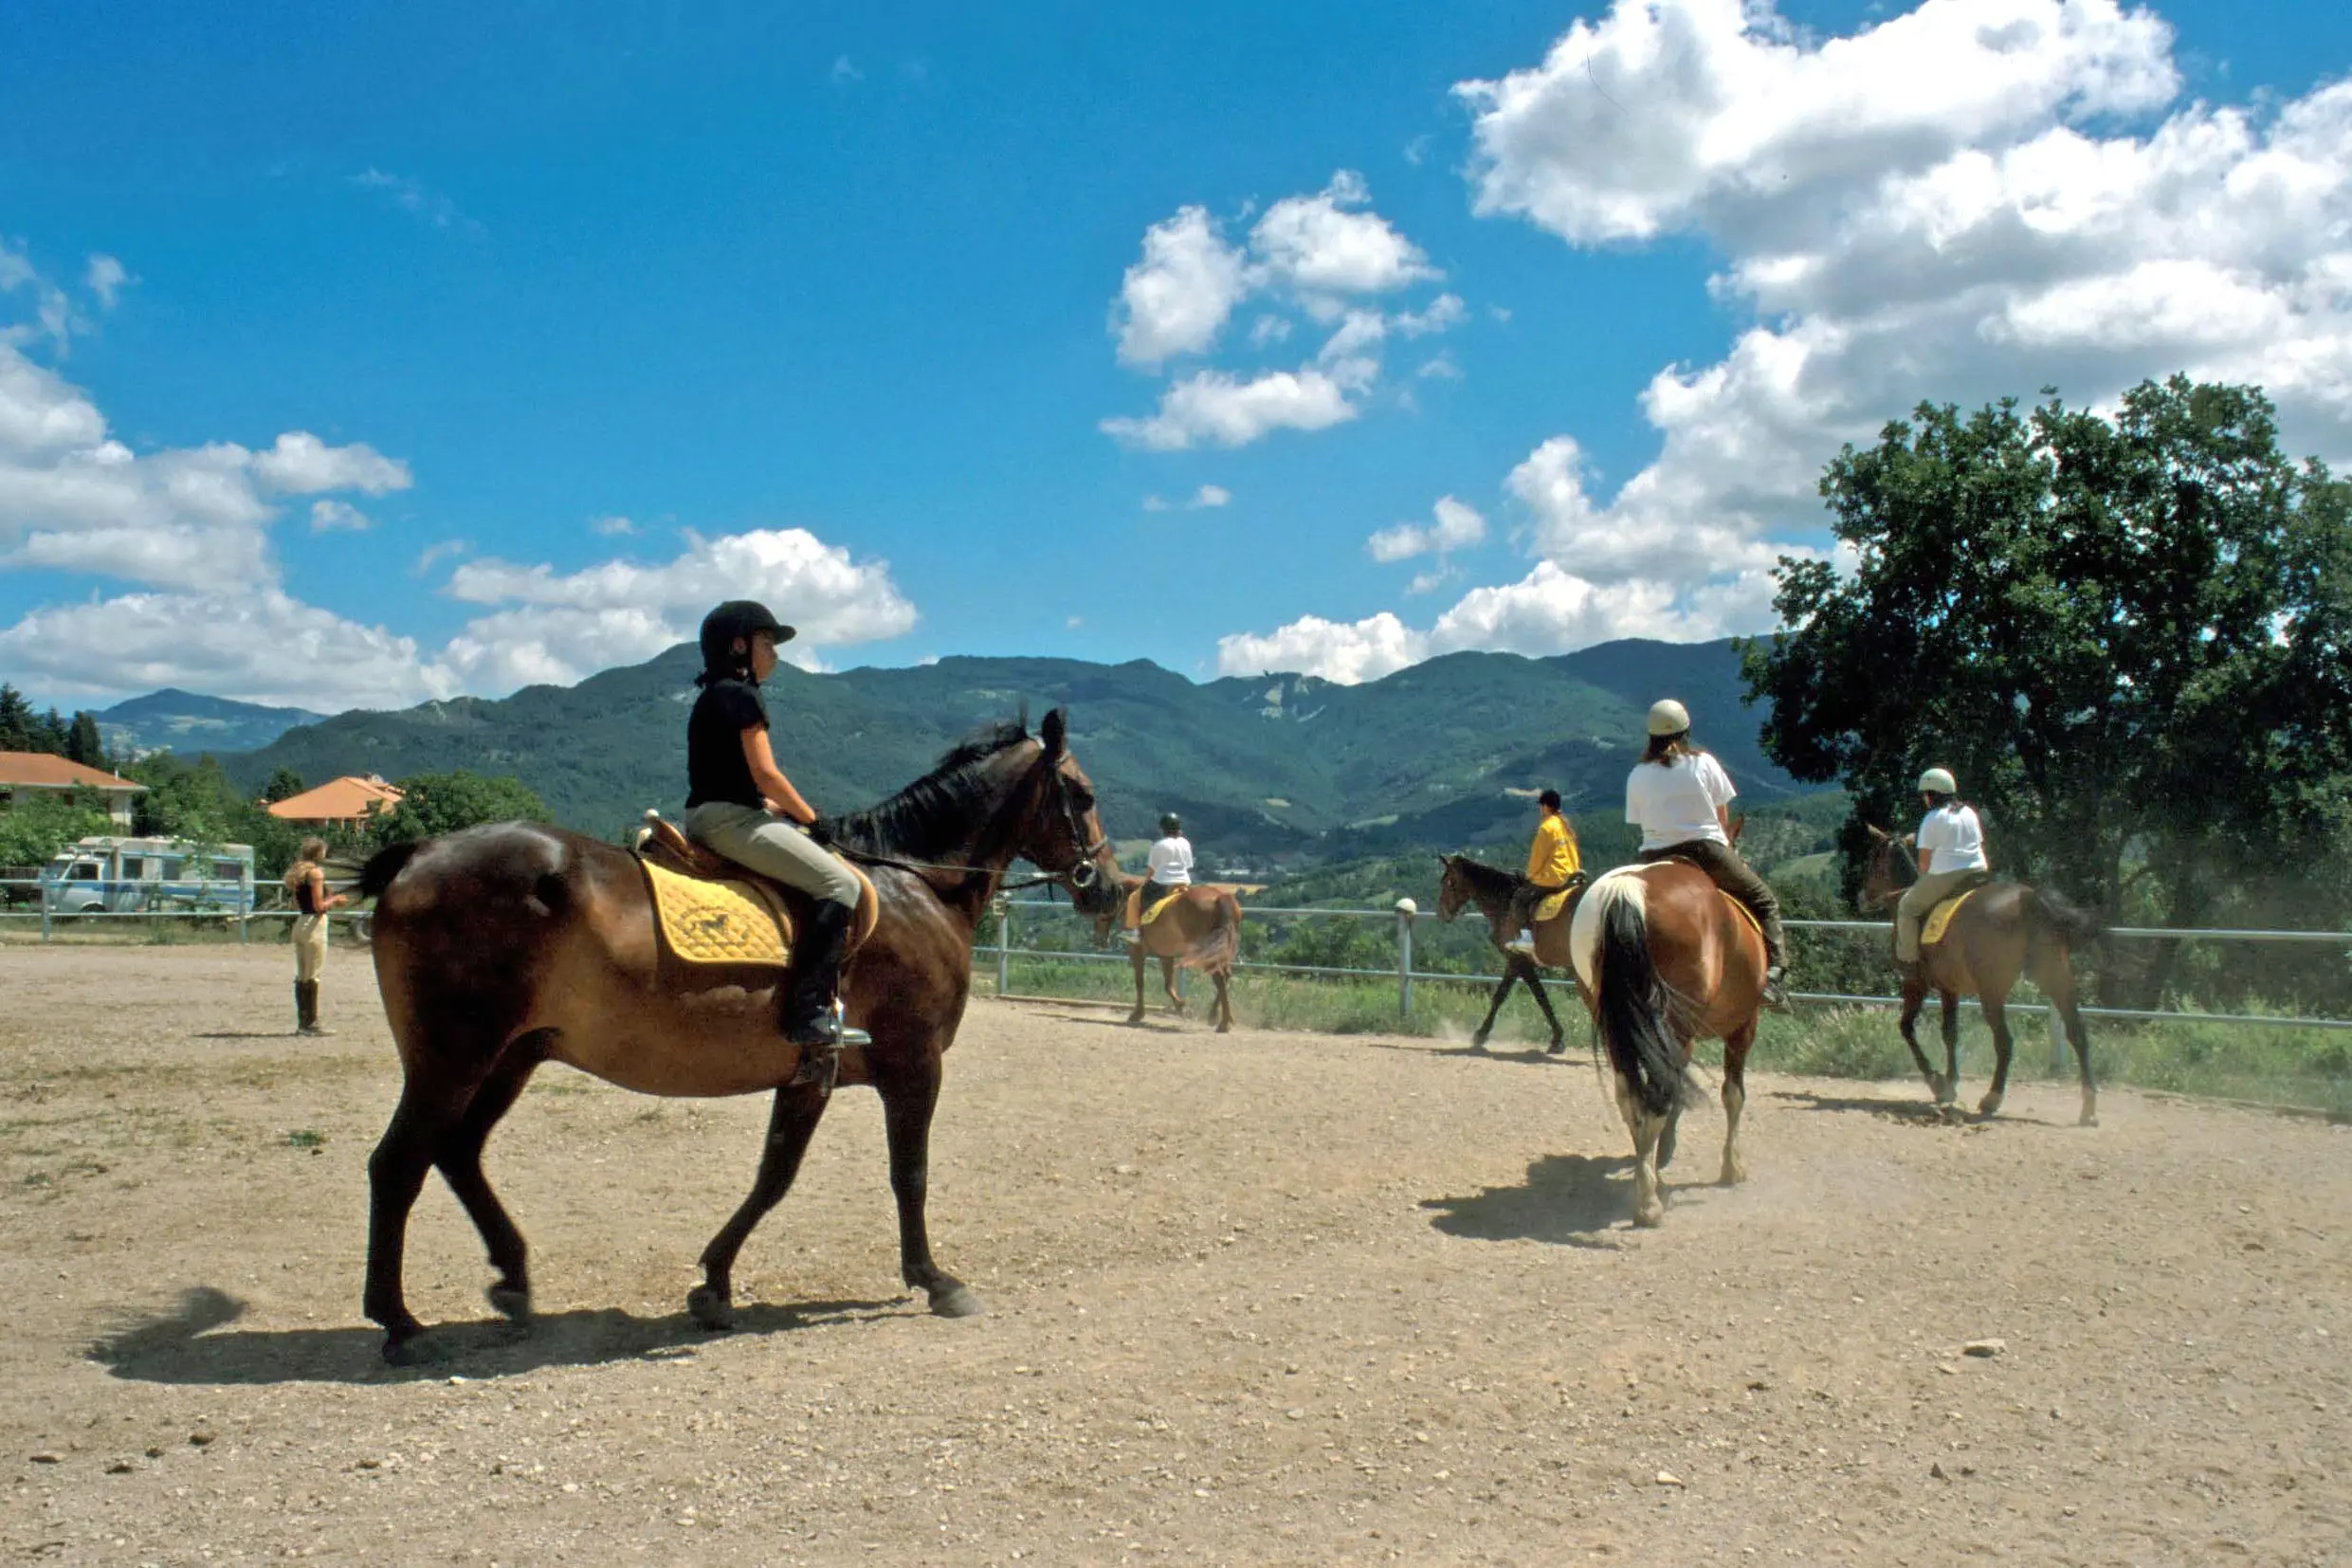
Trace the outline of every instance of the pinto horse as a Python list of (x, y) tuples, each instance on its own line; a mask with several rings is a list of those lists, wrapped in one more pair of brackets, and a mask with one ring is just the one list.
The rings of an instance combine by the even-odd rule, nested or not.
[[(1485, 1048), (1502, 1006), (1515, 984), (1523, 984), (1541, 1008), (1551, 1032), (1548, 1053), (1558, 1055), (1565, 1049), (1564, 1031), (1548, 997), (1537, 961), (1505, 946), (1513, 902), (1524, 879), (1506, 869), (1488, 866), (1463, 854), (1440, 856), (1442, 873), (1437, 912), (1440, 921), (1452, 922), (1466, 906), (1475, 905), (1486, 919), (1490, 940), (1503, 960), (1504, 973), (1492, 995), (1488, 1013), (1470, 1038), (1473, 1048)], [(1544, 957), (1556, 943), (1564, 944), (1574, 903), (1568, 911), (1533, 932), (1539, 957)], [(1555, 957), (1555, 967), (1570, 967), (1563, 950)]]
[[(1181, 1016), (1188, 1009), (1176, 990), (1175, 977), (1178, 968), (1196, 968), (1209, 975), (1216, 990), (1210, 1012), (1216, 1033), (1230, 1032), (1233, 1025), (1229, 982), (1237, 960), (1241, 910), (1232, 893), (1202, 884), (1184, 886), (1158, 918), (1140, 929), (1140, 941), (1129, 948), (1136, 989), (1135, 1008), (1125, 1023), (1140, 1026), (1145, 1019), (1144, 975), (1147, 957), (1158, 957), (1171, 1011)], [(1128, 897), (1144, 885), (1144, 877), (1120, 876), (1118, 903), (1096, 917), (1096, 944), (1105, 944)]]
[[(2099, 921), (2048, 892), (2013, 883), (1981, 884), (1955, 913), (1940, 941), (1921, 947), (1922, 963), (1904, 982), (1898, 1027), (1939, 1107), (1953, 1106), (1957, 1096), (1957, 1006), (1960, 996), (1977, 996), (1995, 1042), (1996, 1061), (1994, 1080), (1978, 1106), (1980, 1116), (1994, 1116), (2003, 1103), (2014, 1047), (2005, 1013), (2007, 998), (2020, 976), (2030, 978), (2059, 1016), (2080, 1065), (2081, 1100), (2078, 1125), (2096, 1126), (2097, 1107), (2088, 1032), (2077, 1008), (2070, 961), (2071, 944), (2097, 938)], [(1861, 901), (1865, 910), (1888, 909), (1920, 872), (1908, 847), (1875, 827), (1868, 827), (1871, 839)], [(1930, 987), (1939, 994), (1946, 1072), (1934, 1072), (1916, 1037), (1916, 1023)]]
[[(364, 1312), (386, 1330), (385, 1357), (399, 1365), (427, 1358), (423, 1325), (406, 1307), (402, 1280), (406, 1223), (428, 1168), (438, 1168), (478, 1229), (498, 1276), (489, 1303), (519, 1325), (532, 1315), (524, 1241), (482, 1171), (483, 1145), (542, 1062), (561, 1062), (637, 1092), (680, 1098), (775, 1091), (770, 1125), (751, 1193), (701, 1254), (705, 1279), (687, 1298), (693, 1318), (713, 1330), (731, 1322), (731, 1267), (752, 1229), (785, 1194), (828, 1103), (830, 1083), (793, 1084), (801, 1053), (776, 1027), (781, 970), (680, 964), (663, 950), (640, 864), (630, 851), (556, 829), (511, 822), (383, 850), (363, 868), (361, 891), (377, 897), (373, 945), (380, 989), (405, 1073), (400, 1101), (370, 1161), (372, 1198)], [(973, 1292), (934, 1262), (924, 1224), (929, 1133), (942, 1070), (969, 993), (973, 934), (1009, 864), (1023, 857), (1066, 884), (1082, 909), (1101, 904), (1115, 874), (1088, 780), (1066, 744), (1066, 715), (1055, 709), (1033, 738), (1013, 722), (950, 752), (933, 772), (873, 809), (820, 825), (832, 845), (869, 866), (879, 903), (878, 925), (849, 964), (842, 986), (848, 1019), (870, 1030), (872, 1045), (842, 1052), (838, 1082), (871, 1084), (883, 1101), (903, 1279), (943, 1317), (977, 1312)]]
[(1614, 1073), (1616, 1101), (1635, 1145), (1634, 1224), (1657, 1226), (1665, 1214), (1658, 1172), (1673, 1158), (1679, 1116), (1693, 1094), (1687, 1072), (1693, 1040), (1714, 1036), (1723, 1042), (1723, 1101), (1727, 1122), (1720, 1179), (1728, 1186), (1746, 1179), (1737, 1142), (1744, 1098), (1744, 1065), (1755, 1036), (1765, 972), (1765, 951), (1756, 923), (1692, 864), (1672, 859), (1615, 869), (1588, 884), (1570, 923), (1569, 945), (1594, 1027)]

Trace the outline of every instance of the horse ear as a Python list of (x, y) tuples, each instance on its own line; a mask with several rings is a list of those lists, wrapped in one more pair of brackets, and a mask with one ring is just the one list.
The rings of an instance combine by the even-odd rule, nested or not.
[(1048, 711), (1040, 727), (1040, 736), (1048, 757), (1058, 757), (1064, 750), (1067, 738), (1067, 717), (1065, 709), (1057, 707)]

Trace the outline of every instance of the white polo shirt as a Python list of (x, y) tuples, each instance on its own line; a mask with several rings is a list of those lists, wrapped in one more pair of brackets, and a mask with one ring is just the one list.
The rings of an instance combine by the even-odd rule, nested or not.
[(1178, 834), (1160, 839), (1152, 845), (1146, 857), (1150, 879), (1164, 886), (1189, 885), (1194, 863), (1194, 853), (1188, 840)]
[(1954, 871), (1989, 869), (1979, 819), (1972, 808), (1955, 801), (1928, 813), (1923, 820), (1915, 841), (1923, 859), (1922, 871), (1929, 875)]
[(1626, 822), (1643, 829), (1642, 852), (1646, 852), (1697, 840), (1729, 843), (1716, 811), (1737, 794), (1728, 775), (1709, 754), (1698, 752), (1677, 757), (1668, 763), (1640, 763), (1630, 772), (1627, 786)]

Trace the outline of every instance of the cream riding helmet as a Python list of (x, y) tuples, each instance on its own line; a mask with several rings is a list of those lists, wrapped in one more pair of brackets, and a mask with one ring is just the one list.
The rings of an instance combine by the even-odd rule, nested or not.
[(1682, 734), (1689, 730), (1691, 722), (1687, 710), (1681, 702), (1668, 699), (1654, 702), (1649, 711), (1648, 721), (1649, 736), (1662, 738)]
[(1918, 778), (1917, 790), (1923, 793), (1957, 795), (1957, 782), (1952, 773), (1940, 767), (1926, 769)]

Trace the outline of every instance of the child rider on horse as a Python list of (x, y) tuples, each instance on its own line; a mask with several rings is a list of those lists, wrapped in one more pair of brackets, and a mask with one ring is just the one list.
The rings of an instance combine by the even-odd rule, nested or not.
[(1957, 799), (1957, 781), (1948, 770), (1933, 766), (1921, 775), (1917, 787), (1926, 813), (1917, 832), (1907, 840), (1920, 852), (1919, 877), (1898, 901), (1895, 921), (1895, 951), (1898, 969), (1907, 981), (1920, 960), (1922, 924), (1937, 903), (1965, 892), (1991, 879), (1981, 825), (1975, 811)]
[(769, 721), (758, 686), (777, 667), (777, 646), (795, 635), (758, 602), (738, 599), (717, 606), (702, 623), (700, 641), (703, 667), (695, 682), (702, 689), (689, 717), (687, 734), (688, 797), (683, 825), (690, 837), (729, 860), (812, 897), (814, 908), (796, 935), (793, 967), (780, 1002), (780, 1025), (788, 1042), (819, 1050), (870, 1043), (865, 1031), (838, 1026), (835, 1008), (838, 983), (862, 889), (857, 874), (808, 835), (818, 815), (782, 773), (772, 753)]
[(1636, 859), (1644, 864), (1675, 857), (1691, 863), (1755, 914), (1766, 951), (1762, 1005), (1784, 1009), (1785, 942), (1777, 897), (1731, 845), (1727, 807), (1737, 791), (1716, 758), (1690, 744), (1690, 718), (1683, 703), (1669, 699), (1653, 703), (1648, 718), (1649, 741), (1641, 760), (1628, 775), (1626, 821), (1644, 831)]
[(1194, 857), (1192, 846), (1182, 834), (1180, 820), (1175, 812), (1165, 813), (1158, 819), (1161, 837), (1151, 846), (1147, 857), (1147, 876), (1135, 896), (1133, 920), (1137, 923), (1122, 931), (1122, 939), (1131, 945), (1140, 944), (1140, 921), (1156, 901), (1191, 884)]
[(1561, 812), (1562, 798), (1557, 790), (1547, 788), (1539, 795), (1539, 823), (1532, 839), (1522, 884), (1514, 895), (1509, 911), (1517, 933), (1505, 945), (1509, 950), (1531, 958), (1536, 955), (1532, 924), (1535, 910), (1545, 899), (1582, 879), (1579, 850), (1573, 829)]

